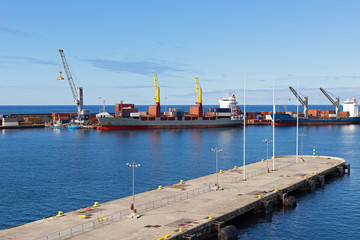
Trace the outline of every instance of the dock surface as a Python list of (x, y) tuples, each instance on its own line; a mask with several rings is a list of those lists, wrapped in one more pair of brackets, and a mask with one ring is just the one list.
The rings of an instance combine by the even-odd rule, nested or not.
[(215, 184), (217, 174), (213, 174), (199, 178), (168, 186), (136, 195), (136, 206), (138, 218), (131, 218), (130, 204), (132, 203), (132, 196), (100, 204), (96, 207), (91, 206), (67, 213), (60, 217), (51, 217), (16, 227), (0, 231), (0, 239), (94, 239), (181, 239), (186, 234), (196, 234), (202, 232), (206, 232), (214, 221), (227, 221), (259, 206), (263, 202), (277, 198), (282, 194), (288, 193), (313, 181), (345, 167), (345, 160), (340, 158), (323, 156), (307, 156), (302, 160), (299, 155), (296, 163), (296, 156), (279, 156), (275, 158), (275, 170), (272, 172), (272, 159), (247, 165), (246, 169), (245, 182), (242, 167), (236, 169), (228, 170), (218, 174), (218, 184), (224, 190), (216, 190)]

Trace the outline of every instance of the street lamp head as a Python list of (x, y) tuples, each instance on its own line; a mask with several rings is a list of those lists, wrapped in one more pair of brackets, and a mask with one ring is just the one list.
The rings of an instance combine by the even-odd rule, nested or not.
[(212, 149), (211, 150), (211, 151), (218, 152), (224, 151), (223, 150), (218, 148), (214, 148)]
[(132, 167), (139, 167), (142, 165), (138, 164), (137, 164), (134, 162), (130, 163), (126, 163), (127, 166)]

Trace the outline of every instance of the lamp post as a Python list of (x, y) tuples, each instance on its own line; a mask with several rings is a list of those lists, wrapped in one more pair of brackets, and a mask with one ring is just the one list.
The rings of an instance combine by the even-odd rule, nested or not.
[(216, 184), (217, 188), (219, 188), (218, 183), (218, 152), (220, 152), (223, 150), (218, 148), (214, 148), (210, 150), (213, 151), (216, 153)]
[(268, 158), (268, 144), (272, 142), (271, 140), (267, 139), (261, 141), (265, 143), (266, 143), (267, 147), (267, 156), (266, 154), (267, 158), (266, 156), (267, 168), (267, 172), (269, 170), (268, 165), (268, 160), (267, 162)]
[(302, 133), (298, 135), (301, 136), (301, 145), (302, 159), (301, 157), (302, 161), (304, 161), (303, 156), (303, 137), (307, 135), (307, 134)]
[(136, 214), (135, 201), (135, 193), (134, 195), (135, 184), (134, 180), (135, 178), (135, 170), (134, 172), (135, 167), (139, 167), (142, 165), (138, 164), (137, 165), (134, 161), (131, 163), (126, 163), (126, 165), (133, 168), (133, 173), (132, 177), (133, 181), (133, 199), (132, 204), (130, 208), (132, 211), (133, 209), (133, 216), (132, 214), (133, 218)]

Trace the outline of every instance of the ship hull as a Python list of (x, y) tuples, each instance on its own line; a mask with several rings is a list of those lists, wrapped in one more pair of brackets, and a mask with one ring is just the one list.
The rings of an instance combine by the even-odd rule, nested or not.
[[(350, 118), (333, 119), (319, 118), (308, 118), (310, 119), (299, 118), (298, 122), (299, 126), (304, 126), (325, 125), (341, 125), (356, 124), (360, 124), (360, 117), (354, 117)], [(290, 116), (291, 115), (285, 114), (275, 114), (275, 126), (296, 126), (297, 124), (297, 119)]]
[(158, 118), (154, 120), (145, 120), (130, 118), (101, 117), (96, 117), (101, 125), (96, 129), (105, 131), (114, 130), (137, 130), (160, 129), (180, 129), (203, 128), (211, 128), (232, 127), (236, 127), (244, 125), (241, 119), (237, 120), (225, 119), (219, 118), (221, 119), (207, 120), (200, 119), (192, 120), (184, 120), (184, 118), (173, 120), (162, 120)]

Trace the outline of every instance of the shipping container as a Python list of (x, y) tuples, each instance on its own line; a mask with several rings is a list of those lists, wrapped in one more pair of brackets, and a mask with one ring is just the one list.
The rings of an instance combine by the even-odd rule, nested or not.
[(42, 123), (42, 119), (39, 117), (24, 117), (24, 121), (26, 122), (30, 122), (39, 124)]
[(218, 107), (217, 112), (221, 113), (220, 112), (224, 113), (231, 112), (231, 109), (229, 108), (219, 108)]
[(139, 117), (140, 116), (139, 112), (131, 112), (130, 115), (130, 117)]
[(175, 116), (178, 117), (183, 117), (184, 116), (184, 112), (175, 112)]
[(336, 118), (336, 114), (329, 114), (329, 118)]
[(206, 107), (205, 112), (217, 112), (217, 109), (219, 108), (207, 108)]
[(341, 111), (340, 113), (340, 117), (349, 117), (349, 112), (345, 112)]
[(230, 117), (231, 115), (231, 113), (225, 112), (219, 112), (218, 111), (217, 116), (222, 117), (227, 116), (225, 117)]
[(198, 115), (199, 111), (199, 107), (190, 106), (190, 114), (193, 115)]
[(149, 105), (148, 110), (149, 115), (156, 115), (156, 109), (157, 111), (156, 106), (150, 106)]
[(172, 112), (184, 112), (184, 109), (182, 108), (169, 108), (169, 111)]
[(19, 122), (15, 121), (17, 122), (8, 122), (2, 121), (2, 126), (19, 126)]

